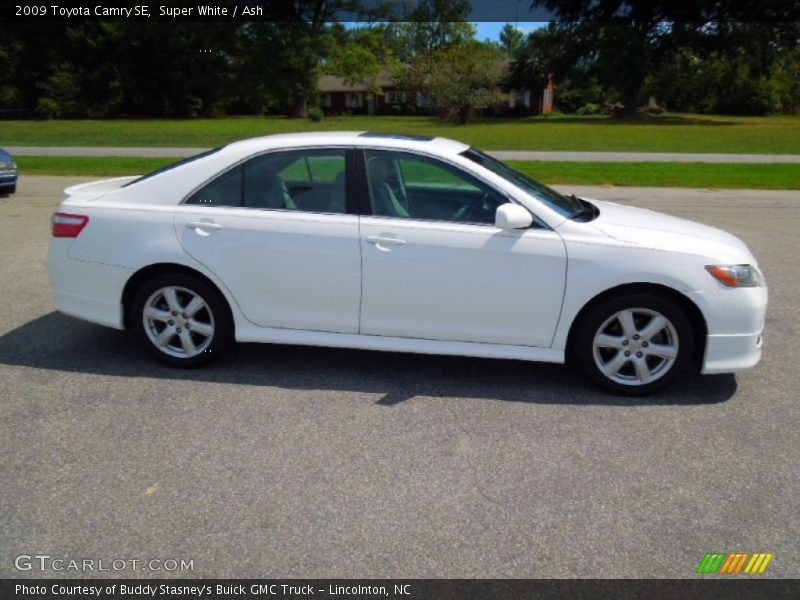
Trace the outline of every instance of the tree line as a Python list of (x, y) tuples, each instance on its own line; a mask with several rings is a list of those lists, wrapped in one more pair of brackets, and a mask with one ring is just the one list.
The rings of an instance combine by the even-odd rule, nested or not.
[(215, 22), (152, 22), (0, 23), (0, 109), (21, 108), (41, 117), (72, 118), (141, 117), (186, 117), (261, 114), (303, 115), (318, 103), (317, 79), (322, 74), (336, 74), (377, 94), (387, 74), (395, 81), (428, 94), (441, 117), (463, 122), (511, 88), (540, 91), (551, 77), (557, 87), (556, 108), (564, 112), (596, 112), (604, 106), (617, 106), (622, 113), (634, 113), (651, 97), (670, 111), (746, 114), (797, 113), (800, 102), (800, 25), (796, 22), (692, 22), (666, 19), (668, 13), (643, 10), (628, 19), (592, 19), (572, 0), (541, 0), (563, 18), (528, 33), (507, 24), (497, 42), (477, 41), (473, 24), (466, 21), (470, 6), (466, 0), (422, 0), (409, 21), (364, 23), (352, 28), (328, 21), (328, 12), (297, 13), (292, 21), (235, 23)]

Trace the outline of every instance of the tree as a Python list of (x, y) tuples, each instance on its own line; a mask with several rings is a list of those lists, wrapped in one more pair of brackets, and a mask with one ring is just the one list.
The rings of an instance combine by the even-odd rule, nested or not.
[(698, 29), (673, 26), (676, 48), (669, 61), (664, 61), (645, 80), (644, 91), (665, 101), (669, 109), (693, 112), (712, 112), (732, 114), (766, 114), (780, 110), (792, 112), (791, 73), (800, 67), (797, 50), (800, 27), (797, 23), (717, 23)]
[(414, 58), (454, 44), (463, 44), (474, 38), (476, 28), (466, 19), (470, 11), (470, 4), (468, 0), (420, 0), (408, 15), (405, 21), (396, 26), (396, 34), (400, 44), (398, 58), (403, 61), (410, 61)]
[(256, 82), (264, 103), (270, 106), (278, 105), (283, 112), (293, 117), (305, 116), (309, 102), (315, 97), (320, 67), (330, 46), (331, 28), (326, 25), (339, 13), (361, 16), (380, 16), (384, 8), (379, 5), (373, 10), (372, 5), (356, 0), (287, 0), (289, 1), (264, 4), (265, 11), (264, 20), (246, 24), (241, 32), (244, 55), (242, 72), (248, 81)]
[(564, 30), (557, 23), (550, 23), (547, 28), (542, 28), (532, 31), (517, 50), (511, 69), (510, 83), (515, 89), (542, 89), (548, 82), (550, 77), (553, 73), (561, 83), (571, 75), (580, 71), (585, 74), (585, 68), (582, 61), (572, 57), (569, 49), (573, 42), (564, 34)]
[[(713, 45), (719, 50), (734, 47), (736, 36), (728, 35), (746, 26), (760, 27), (764, 21), (778, 29), (791, 26), (786, 20), (788, 4), (780, 1), (769, 3), (749, 3), (738, 0), (718, 0), (708, 3), (687, 4), (663, 0), (605, 0), (589, 3), (572, 0), (532, 0), (532, 7), (543, 7), (554, 12), (559, 19), (557, 26), (570, 42), (565, 47), (565, 56), (574, 62), (582, 60), (589, 66), (588, 73), (597, 79), (605, 91), (618, 93), (628, 114), (635, 113), (639, 104), (643, 99), (644, 85), (650, 75), (668, 65), (685, 48), (701, 50)], [(755, 48), (760, 70), (769, 70), (775, 44), (782, 44), (774, 34), (753, 38), (749, 40)], [(757, 69), (751, 71), (755, 82), (761, 76)]]
[(501, 44), (506, 54), (510, 57), (515, 57), (525, 44), (525, 36), (518, 28), (508, 23), (506, 23), (500, 33), (499, 38)]
[(325, 66), (326, 73), (341, 76), (347, 84), (353, 85), (360, 84), (366, 86), (368, 95), (373, 97), (383, 93), (381, 84), (388, 76), (392, 76), (400, 70), (401, 64), (395, 54), (394, 31), (389, 25), (377, 25), (377, 26), (357, 28), (339, 32), (339, 34), (331, 37), (331, 46)]
[(440, 117), (446, 120), (465, 124), (475, 115), (478, 109), (487, 106), (499, 98), (499, 86), (504, 74), (504, 67), (501, 52), (493, 45), (471, 40), (462, 44), (453, 44), (418, 57), (410, 67), (410, 78), (416, 88), (429, 95)]

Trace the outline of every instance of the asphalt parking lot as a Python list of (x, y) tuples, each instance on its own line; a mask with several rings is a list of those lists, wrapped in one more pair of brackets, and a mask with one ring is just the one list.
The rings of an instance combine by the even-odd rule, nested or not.
[(103, 576), (296, 577), (692, 577), (705, 552), (774, 552), (764, 577), (800, 577), (798, 492), (800, 367), (798, 359), (800, 193), (787, 192), (565, 187), (580, 194), (632, 203), (722, 227), (743, 238), (759, 258), (771, 289), (762, 363), (746, 375), (689, 378), (655, 398), (631, 400), (595, 392), (558, 365), (270, 345), (240, 345), (230, 360), (204, 370), (179, 371), (156, 364), (127, 334), (71, 319), (54, 311), (44, 262), (49, 242), (49, 217), (61, 199), (60, 191), (78, 178), (22, 177), (17, 195), (0, 198), (0, 294), (3, 300), (0, 322), (0, 577), (88, 576), (92, 573), (14, 570), (14, 557), (27, 553), (74, 559), (191, 559), (195, 570), (183, 573), (120, 571)]

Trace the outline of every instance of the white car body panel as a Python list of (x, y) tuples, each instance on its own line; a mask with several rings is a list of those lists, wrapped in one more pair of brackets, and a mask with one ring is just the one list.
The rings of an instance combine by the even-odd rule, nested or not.
[[(255, 325), (345, 333), (358, 333), (361, 286), (361, 255), (359, 245), (359, 218), (354, 215), (314, 214), (291, 211), (181, 205), (175, 211), (175, 233), (186, 253), (225, 281), (227, 289), (236, 298), (245, 317)], [(197, 221), (211, 221), (222, 229), (204, 231), (186, 226)]]
[[(371, 216), (362, 217), (363, 288), (361, 308), (361, 332), (371, 335), (409, 337), (427, 339), (550, 347), (560, 311), (566, 272), (566, 253), (562, 239), (552, 230), (534, 229), (504, 231), (493, 226), (418, 221)], [(380, 238), (397, 239), (402, 245), (371, 243), (367, 240)]]
[[(89, 223), (77, 238), (54, 238), (47, 261), (57, 307), (67, 314), (112, 327), (124, 328), (122, 293), (127, 282), (140, 269), (159, 264), (178, 264), (203, 274), (217, 286), (232, 309), (237, 340), (562, 362), (570, 330), (578, 314), (593, 298), (615, 287), (643, 283), (664, 286), (681, 294), (698, 308), (708, 329), (702, 369), (706, 374), (747, 370), (759, 361), (767, 298), (767, 287), (727, 289), (705, 271), (706, 264), (758, 264), (746, 246), (732, 235), (710, 227), (650, 211), (592, 200), (601, 210), (597, 220), (575, 223), (494, 173), (458, 154), (469, 147), (450, 140), (415, 141), (338, 132), (271, 136), (234, 143), (212, 154), (126, 187), (135, 178), (119, 178), (70, 187), (59, 212), (89, 215)], [(182, 199), (227, 168), (261, 152), (309, 147), (378, 148), (420, 153), (457, 166), (528, 209), (542, 226), (524, 230), (501, 230), (492, 226), (366, 216), (243, 208), (181, 205)], [(210, 220), (223, 228), (209, 231), (187, 227), (186, 223)], [(404, 245), (373, 243), (375, 237), (402, 238)]]

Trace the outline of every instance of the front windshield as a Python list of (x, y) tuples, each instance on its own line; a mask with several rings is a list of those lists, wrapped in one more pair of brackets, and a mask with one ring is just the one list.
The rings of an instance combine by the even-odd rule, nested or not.
[(503, 178), (544, 203), (549, 207), (566, 217), (572, 215), (581, 208), (580, 203), (572, 197), (565, 196), (537, 181), (523, 173), (512, 168), (500, 161), (474, 148), (471, 148), (461, 153), (461, 155), (477, 163)]

